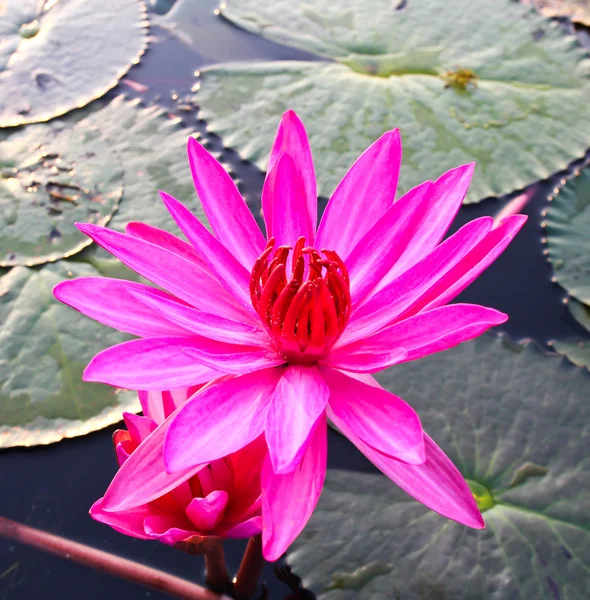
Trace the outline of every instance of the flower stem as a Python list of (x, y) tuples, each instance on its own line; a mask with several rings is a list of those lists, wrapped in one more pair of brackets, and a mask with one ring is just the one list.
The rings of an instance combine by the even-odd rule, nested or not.
[(220, 593), (229, 593), (232, 589), (232, 584), (225, 560), (225, 556), (222, 544), (214, 544), (206, 551), (205, 555), (206, 583), (209, 588)]
[(171, 575), (167, 573), (62, 537), (55, 535), (0, 517), (0, 537), (11, 539), (55, 555), (59, 557), (79, 563), (153, 589), (161, 591), (176, 597), (191, 600), (221, 600), (220, 596), (211, 591), (189, 581)]
[(264, 565), (264, 561), (262, 553), (262, 539), (260, 534), (251, 538), (249, 541), (237, 574), (234, 585), (234, 594), (236, 599), (241, 600), (248, 600), (254, 595)]

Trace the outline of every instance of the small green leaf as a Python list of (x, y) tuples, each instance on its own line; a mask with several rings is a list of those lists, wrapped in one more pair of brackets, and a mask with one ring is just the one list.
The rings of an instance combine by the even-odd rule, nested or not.
[(347, 0), (343, 2), (294, 0), (229, 0), (221, 15), (241, 27), (270, 40), (314, 53), (329, 60), (240, 63), (203, 68), (196, 99), (210, 130), (223, 138), (224, 144), (264, 169), (281, 113), (290, 108), (296, 110), (308, 129), (315, 161), (320, 195), (328, 196), (362, 151), (388, 129), (401, 128), (405, 157), (399, 181), (402, 192), (459, 164), (476, 160), (477, 168), (466, 202), (477, 202), (483, 198), (505, 194), (565, 168), (574, 159), (583, 156), (590, 138), (589, 61), (573, 36), (568, 36), (560, 26), (538, 16), (533, 9), (505, 0), (474, 2), (470, 0), (411, 0), (399, 11), (390, 0)]
[(563, 181), (550, 197), (551, 202), (547, 211), (546, 226), (546, 241), (548, 256), (554, 270), (554, 278), (572, 296), (581, 302), (590, 305), (590, 166), (581, 170), (577, 170), (572, 178)]
[(9, 135), (0, 144), (0, 249), (0, 266), (33, 265), (56, 260), (65, 256), (70, 256), (90, 244), (90, 240), (73, 225), (77, 222), (89, 222), (105, 226), (116, 209), (123, 192), (123, 173), (119, 159), (103, 141), (91, 138), (92, 132), (79, 125), (55, 123), (32, 125)]
[(146, 32), (147, 22), (143, 2), (139, 0), (69, 0), (65, 1), (5, 0), (0, 5), (0, 128), (48, 120), (85, 105), (113, 88), (130, 67), (138, 62), (146, 47)]
[[(518, 344), (486, 335), (448, 351), (394, 367), (378, 376), (380, 383), (415, 407), (426, 430), (461, 470), (480, 504), (487, 528), (474, 530), (445, 519), (413, 500), (382, 475), (330, 471), (317, 509), (301, 536), (295, 541), (287, 559), (305, 586), (316, 592), (321, 600), (450, 599), (481, 600), (590, 598), (590, 460), (587, 448), (587, 431), (590, 420), (590, 375), (555, 356), (548, 356), (532, 343)], [(373, 564), (392, 565), (357, 585), (347, 585), (360, 579), (354, 576)]]
[(123, 410), (134, 411), (139, 409), (136, 392), (115, 389), (102, 384), (82, 382), (82, 374), (85, 366), (94, 355), (105, 348), (126, 340), (129, 336), (101, 325), (60, 303), (53, 297), (52, 290), (57, 283), (69, 278), (101, 275), (94, 268), (87, 264), (63, 260), (40, 268), (16, 267), (0, 278), (0, 447), (27, 446), (52, 443), (66, 437), (82, 435), (119, 421)]

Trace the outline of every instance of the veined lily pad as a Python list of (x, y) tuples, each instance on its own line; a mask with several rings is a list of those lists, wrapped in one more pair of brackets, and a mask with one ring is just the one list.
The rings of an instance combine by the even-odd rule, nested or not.
[(113, 154), (106, 143), (98, 139), (90, 140), (86, 129), (79, 126), (72, 127), (70, 123), (35, 124), (9, 135), (0, 144), (0, 266), (35, 265), (72, 255), (88, 245), (91, 241), (74, 226), (75, 222), (89, 222), (104, 225), (109, 221), (123, 193), (123, 172), (117, 156)]
[(88, 264), (63, 260), (40, 268), (16, 267), (0, 278), (0, 447), (27, 446), (56, 442), (65, 437), (74, 437), (99, 429), (120, 420), (122, 411), (139, 410), (136, 392), (117, 390), (105, 385), (82, 382), (82, 373), (89, 360), (103, 349), (131, 337), (106, 327), (87, 318), (58, 302), (52, 295), (52, 288), (63, 279), (101, 274)]
[(443, 353), (392, 368), (379, 376), (380, 383), (415, 406), (425, 427), (469, 481), (486, 523), (486, 530), (474, 531), (430, 512), (381, 475), (329, 472), (319, 506), (302, 535), (296, 541), (286, 559), (307, 586), (319, 594), (319, 599), (360, 600), (446, 598), (505, 600), (590, 598), (590, 460), (587, 449), (587, 431), (590, 420), (590, 375), (558, 357), (546, 355), (533, 343), (517, 344), (487, 335)]
[(93, 131), (94, 137), (107, 144), (120, 158), (124, 172), (124, 192), (119, 208), (109, 224), (110, 228), (122, 231), (129, 221), (141, 221), (178, 233), (178, 229), (159, 196), (158, 190), (163, 190), (181, 200), (196, 214), (205, 221), (205, 216), (195, 192), (188, 163), (186, 147), (191, 131), (181, 125), (180, 119), (170, 117), (166, 110), (158, 106), (142, 107), (139, 100), (128, 101), (120, 95), (105, 107), (86, 116), (78, 125)]
[(133, 64), (138, 62), (146, 47), (146, 31), (147, 23), (144, 4), (139, 0), (5, 0), (0, 7), (0, 128), (48, 120), (89, 103), (111, 89)]
[(308, 51), (330, 60), (228, 64), (204, 68), (196, 98), (210, 130), (222, 137), (225, 144), (264, 169), (278, 121), (283, 110), (295, 108), (307, 127), (317, 167), (320, 195), (329, 195), (359, 153), (386, 130), (399, 126), (403, 136), (404, 158), (399, 188), (403, 191), (458, 164), (475, 160), (479, 164), (466, 202), (512, 192), (565, 167), (572, 160), (583, 155), (590, 139), (589, 61), (575, 39), (564, 32), (560, 26), (540, 17), (534, 9), (506, 0), (471, 1), (420, 0), (398, 3), (387, 0), (347, 0), (343, 2), (292, 0), (231, 0), (220, 8), (223, 16), (237, 25), (273, 41)]
[[(585, 338), (579, 337), (573, 337), (563, 340), (556, 340), (551, 342), (551, 346), (560, 354), (564, 355), (574, 364), (578, 366), (582, 366), (590, 369), (590, 337)], [(568, 299), (568, 307), (571, 314), (580, 325), (585, 328), (590, 336), (590, 307), (579, 302), (572, 298)]]
[(522, 0), (527, 4), (534, 4), (542, 14), (548, 17), (558, 17), (563, 16), (571, 18), (571, 20), (585, 25), (590, 26), (590, 2), (587, 0)]
[(560, 187), (556, 188), (550, 198), (551, 203), (546, 213), (546, 242), (548, 256), (554, 270), (554, 278), (571, 296), (590, 306), (590, 166), (576, 171), (573, 177), (568, 180), (563, 180)]

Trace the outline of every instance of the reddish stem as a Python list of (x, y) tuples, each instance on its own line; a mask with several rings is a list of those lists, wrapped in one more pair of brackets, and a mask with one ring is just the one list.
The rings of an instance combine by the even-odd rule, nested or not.
[(263, 569), (264, 563), (262, 552), (262, 543), (261, 534), (251, 538), (249, 541), (235, 580), (234, 587), (234, 594), (236, 599), (243, 600), (248, 600), (255, 594), (258, 582)]
[(176, 597), (191, 600), (221, 600), (220, 596), (215, 593), (189, 581), (171, 575), (167, 573), (91, 547), (10, 520), (0, 516), (0, 537), (11, 539), (55, 555), (59, 557), (79, 563), (153, 589), (161, 591)]
[(227, 567), (223, 547), (220, 543), (211, 546), (205, 554), (206, 583), (209, 588), (219, 593), (229, 593), (232, 589), (232, 582)]

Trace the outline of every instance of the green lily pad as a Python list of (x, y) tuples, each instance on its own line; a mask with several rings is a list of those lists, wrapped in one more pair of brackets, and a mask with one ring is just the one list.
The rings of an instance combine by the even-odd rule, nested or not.
[(123, 173), (118, 157), (113, 154), (106, 143), (98, 139), (90, 140), (85, 128), (65, 123), (33, 125), (9, 135), (0, 143), (0, 266), (35, 265), (73, 255), (89, 244), (90, 240), (74, 226), (74, 222), (89, 222), (104, 225), (109, 221), (117, 206), (123, 192)]
[(440, 517), (409, 497), (382, 475), (329, 471), (319, 506), (302, 535), (295, 541), (287, 560), (306, 586), (318, 593), (320, 599), (357, 600), (447, 598), (503, 600), (590, 598), (590, 460), (587, 448), (587, 431), (590, 420), (590, 375), (555, 356), (547, 356), (533, 343), (517, 344), (487, 335), (451, 350), (390, 369), (379, 376), (380, 383), (415, 406), (427, 430), (468, 479), (486, 523), (486, 530), (476, 531)]
[(587, 0), (523, 0), (525, 4), (534, 4), (542, 14), (548, 17), (569, 17), (572, 21), (580, 23), (590, 27), (590, 2)]
[(186, 147), (191, 131), (182, 126), (180, 118), (171, 118), (167, 110), (157, 106), (143, 107), (139, 100), (128, 101), (121, 95), (105, 107), (86, 116), (78, 125), (92, 131), (95, 138), (108, 145), (120, 158), (124, 172), (124, 193), (117, 212), (109, 223), (110, 228), (123, 231), (129, 221), (142, 221), (154, 226), (178, 233), (179, 231), (160, 198), (157, 190), (163, 190), (184, 202), (200, 219), (207, 220), (195, 192), (188, 162)]
[(123, 410), (134, 411), (139, 410), (136, 392), (116, 390), (106, 385), (82, 382), (82, 373), (89, 360), (102, 349), (130, 338), (129, 336), (96, 323), (55, 300), (52, 294), (53, 287), (63, 279), (101, 274), (90, 265), (64, 260), (40, 268), (15, 267), (0, 279), (0, 447), (27, 446), (52, 443), (64, 438), (82, 435), (119, 421)]
[(556, 188), (549, 198), (551, 202), (546, 214), (546, 220), (543, 224), (546, 229), (546, 239), (547, 253), (554, 270), (554, 278), (571, 296), (590, 306), (590, 167), (576, 171), (573, 177), (568, 180), (562, 180), (561, 186)]
[(230, 0), (220, 13), (235, 24), (271, 40), (317, 54), (331, 61), (301, 61), (240, 63), (208, 67), (201, 72), (196, 98), (210, 130), (223, 138), (224, 144), (264, 169), (281, 112), (293, 107), (307, 126), (317, 167), (320, 195), (328, 196), (357, 156), (386, 130), (399, 126), (403, 136), (404, 158), (399, 187), (404, 191), (456, 165), (474, 160), (479, 163), (466, 203), (511, 192), (562, 169), (585, 152), (590, 138), (590, 62), (576, 40), (556, 24), (540, 17), (535, 10), (507, 0), (470, 1), (420, 0), (398, 3), (387, 0), (348, 0), (344, 2), (291, 0)]
[[(562, 355), (566, 356), (571, 362), (577, 366), (582, 366), (590, 369), (590, 337), (586, 338), (578, 337), (572, 337), (564, 340), (555, 340), (549, 343), (555, 351)], [(578, 323), (590, 334), (590, 308), (574, 299), (570, 298), (568, 301), (568, 307), (571, 314)]]
[(143, 3), (139, 0), (49, 0), (42, 2), (35, 0), (5, 0), (0, 7), (0, 128), (48, 120), (85, 105), (109, 91), (145, 51), (147, 22)]

